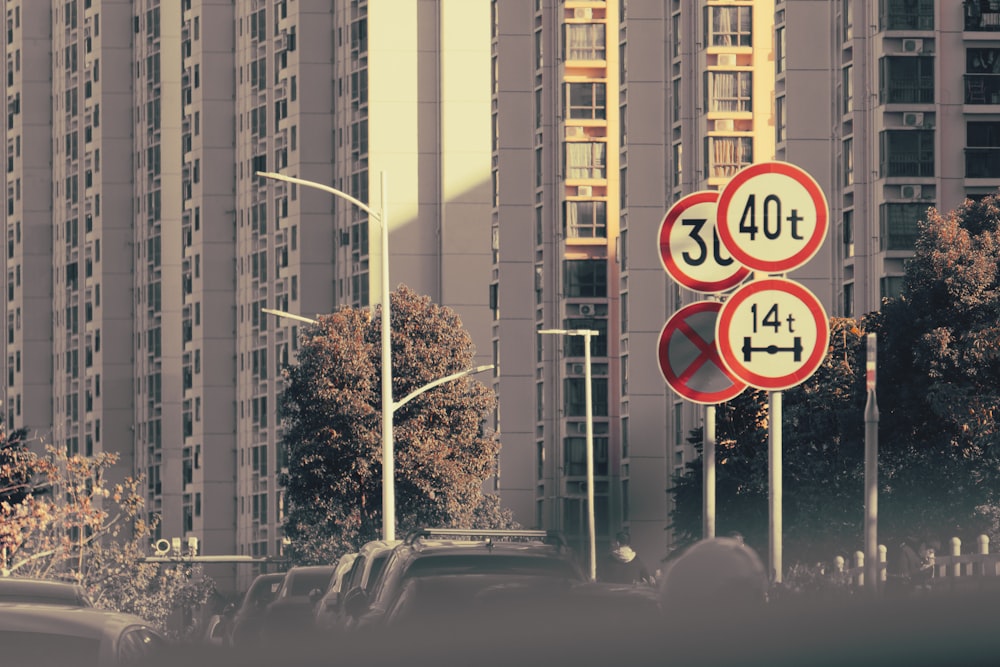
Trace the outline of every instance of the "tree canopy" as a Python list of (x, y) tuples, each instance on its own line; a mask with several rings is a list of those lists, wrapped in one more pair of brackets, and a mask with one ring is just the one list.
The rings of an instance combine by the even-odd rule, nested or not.
[[(879, 539), (884, 545), (909, 535), (942, 542), (955, 535), (968, 544), (978, 533), (1000, 539), (1000, 447), (996, 425), (1000, 396), (1000, 201), (992, 196), (943, 214), (932, 208), (921, 222), (914, 256), (907, 262), (902, 296), (884, 300), (881, 311), (854, 318), (831, 318), (830, 350), (819, 370), (807, 381), (783, 392), (783, 546), (787, 562), (816, 562), (863, 549), (864, 432), (866, 333), (878, 335), (879, 481)], [(761, 553), (767, 552), (767, 393), (750, 390), (717, 408), (717, 532), (740, 531)], [(698, 458), (673, 480), (671, 524), (681, 546), (701, 537), (702, 461)], [(692, 441), (701, 442), (701, 429), (692, 434)]]
[[(380, 536), (382, 524), (381, 373), (381, 307), (363, 309), (343, 307), (303, 330), (296, 362), (285, 370), (285, 385), (281, 401), (287, 462), (285, 535), (290, 539), (291, 559), (301, 563), (334, 562), (338, 556)], [(396, 410), (393, 422), (397, 532), (421, 526), (452, 527), (505, 527), (513, 524), (510, 513), (500, 508), (497, 497), (482, 492), (482, 484), (493, 472), (500, 441), (483, 424), (497, 404), (493, 390), (467, 375), (420, 394)], [(437, 379), (472, 368), (475, 347), (456, 313), (401, 285), (390, 297), (393, 397), (396, 402)]]
[(146, 520), (138, 479), (130, 478), (116, 484), (107, 480), (107, 472), (118, 461), (115, 453), (101, 453), (94, 456), (72, 455), (49, 445), (40, 453), (29, 447), (23, 430), (8, 438), (0, 431), (0, 576), (20, 576), (70, 580), (82, 583), (98, 607), (134, 613), (170, 634), (180, 636), (190, 629), (167, 622), (179, 609), (193, 609), (207, 600), (215, 585), (199, 568), (185, 564), (163, 565), (143, 562), (156, 526)]

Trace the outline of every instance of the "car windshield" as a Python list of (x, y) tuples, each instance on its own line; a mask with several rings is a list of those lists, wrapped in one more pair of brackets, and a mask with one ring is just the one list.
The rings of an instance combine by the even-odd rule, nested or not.
[(255, 582), (247, 593), (243, 607), (248, 608), (267, 603), (274, 599), (282, 583), (282, 578), (276, 578), (272, 579), (261, 579)]
[(365, 587), (366, 591), (370, 593), (373, 589), (375, 584), (379, 581), (380, 576), (384, 569), (390, 554), (387, 550), (387, 552), (379, 554), (373, 557), (371, 565), (371, 569)]
[(307, 596), (312, 590), (317, 589), (325, 590), (331, 578), (332, 572), (305, 572), (294, 575), (292, 579), (288, 594), (290, 596)]

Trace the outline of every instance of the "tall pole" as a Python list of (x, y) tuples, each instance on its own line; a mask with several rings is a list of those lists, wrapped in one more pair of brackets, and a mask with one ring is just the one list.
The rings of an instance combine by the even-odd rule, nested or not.
[(716, 504), (716, 406), (708, 403), (705, 407), (705, 421), (703, 429), (703, 539), (715, 538), (716, 528), (715, 524)]
[(876, 368), (877, 340), (875, 332), (867, 335), (867, 349), (866, 372), (867, 397), (865, 411), (865, 568), (864, 579), (865, 587), (872, 596), (877, 595), (879, 587), (878, 532), (877, 530), (878, 502), (878, 428), (879, 416), (876, 397)]
[(770, 391), (769, 397), (769, 557), (772, 583), (782, 583), (782, 420), (782, 391)]
[(373, 219), (381, 228), (381, 278), (382, 318), (381, 322), (382, 440), (383, 470), (383, 540), (395, 540), (394, 448), (393, 443), (393, 419), (390, 303), (388, 238), (389, 234), (387, 203), (387, 178), (384, 170), (380, 174), (380, 210), (376, 211), (358, 199), (333, 187), (311, 181), (274, 172), (255, 172), (261, 177), (297, 184), (326, 192), (349, 202), (368, 214), (370, 223)]
[(393, 420), (392, 375), (389, 269), (389, 230), (387, 206), (387, 180), (384, 170), (380, 175), (381, 273), (381, 295), (382, 303), (381, 336), (382, 425), (383, 501), (383, 540), (389, 541), (395, 540), (395, 494)]
[(595, 515), (593, 425), (592, 388), (591, 352), (591, 336), (594, 331), (584, 329), (585, 356), (586, 452), (587, 497), (588, 519), (589, 553), (589, 574), (591, 582), (596, 580), (596, 538)]

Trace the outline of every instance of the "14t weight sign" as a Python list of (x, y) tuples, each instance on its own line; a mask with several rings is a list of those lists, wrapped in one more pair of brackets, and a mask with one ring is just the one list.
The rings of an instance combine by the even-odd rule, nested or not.
[(723, 305), (718, 316), (716, 338), (722, 360), (733, 375), (749, 385), (761, 389), (778, 391), (797, 385), (814, 373), (825, 357), (829, 342), (829, 324), (824, 308), (816, 296), (799, 283), (784, 279), (772, 278), (751, 281), (734, 292)]
[(720, 194), (717, 209), (717, 225), (720, 240), (737, 261), (752, 270), (768, 273), (785, 273), (801, 266), (814, 256), (825, 239), (828, 227), (828, 206), (822, 190), (813, 178), (801, 168), (785, 162), (765, 162), (752, 165), (741, 170), (728, 182)]

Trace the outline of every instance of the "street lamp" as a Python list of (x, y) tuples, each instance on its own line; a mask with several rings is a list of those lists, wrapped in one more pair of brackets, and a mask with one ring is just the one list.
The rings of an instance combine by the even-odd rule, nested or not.
[(583, 336), (585, 345), (585, 399), (586, 429), (586, 464), (588, 529), (589, 545), (589, 576), (591, 581), (596, 581), (596, 545), (595, 522), (594, 489), (593, 415), (592, 402), (591, 343), (591, 337), (599, 335), (600, 331), (587, 329), (544, 329), (537, 332), (541, 334), (549, 334), (575, 336)]
[(363, 202), (335, 188), (322, 184), (273, 172), (259, 172), (255, 174), (260, 177), (287, 182), (317, 189), (346, 200), (368, 214), (370, 223), (373, 219), (381, 226), (381, 295), (382, 307), (381, 332), (382, 432), (383, 480), (383, 540), (390, 541), (395, 539), (395, 507), (392, 399), (392, 385), (389, 271), (387, 189), (387, 180), (385, 172), (380, 172), (380, 210), (376, 212)]

